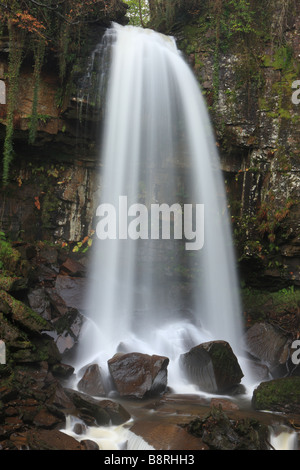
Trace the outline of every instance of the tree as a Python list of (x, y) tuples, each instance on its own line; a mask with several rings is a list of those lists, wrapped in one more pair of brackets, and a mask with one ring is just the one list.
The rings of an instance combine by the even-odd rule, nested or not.
[(148, 0), (127, 0), (126, 3), (128, 4), (129, 8), (128, 16), (130, 21), (130, 24), (136, 26), (141, 26), (145, 27), (148, 22), (150, 18), (149, 12), (150, 12), (149, 8), (149, 4)]

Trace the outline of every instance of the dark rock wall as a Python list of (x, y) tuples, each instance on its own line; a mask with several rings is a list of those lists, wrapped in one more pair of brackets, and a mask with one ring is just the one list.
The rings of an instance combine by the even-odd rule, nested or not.
[[(227, 25), (223, 25), (225, 16), (220, 16), (221, 32), (218, 33), (217, 11), (212, 15), (208, 1), (199, 18), (195, 17), (187, 24), (175, 27), (174, 31), (179, 45), (197, 75), (213, 121), (227, 190), (240, 269), (247, 284), (256, 287), (283, 286), (300, 283), (300, 238), (299, 215), (300, 178), (299, 171), (300, 139), (300, 105), (293, 103), (292, 96), (295, 91), (292, 85), (300, 76), (300, 64), (299, 59), (300, 39), (299, 2), (255, 2), (247, 2), (254, 7), (255, 15), (251, 23), (253, 31), (246, 33), (242, 31), (233, 34), (230, 24), (232, 18), (228, 10)], [(240, 20), (239, 29), (247, 27)], [(224, 1), (223, 8), (229, 3)], [(236, 16), (236, 24), (240, 18)]]

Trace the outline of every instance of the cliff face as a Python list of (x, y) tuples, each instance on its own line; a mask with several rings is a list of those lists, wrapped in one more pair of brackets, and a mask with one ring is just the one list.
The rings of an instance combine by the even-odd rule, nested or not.
[[(228, 196), (241, 273), (247, 285), (280, 287), (292, 284), (300, 285), (300, 237), (299, 214), (300, 179), (299, 172), (300, 137), (299, 116), (300, 106), (292, 102), (293, 82), (300, 78), (300, 5), (296, 2), (276, 2), (268, 6), (270, 18), (266, 24), (259, 16), (257, 29), (246, 30), (245, 16), (239, 28), (231, 26), (231, 31), (224, 30), (224, 21), (203, 8), (183, 23), (178, 23), (173, 32), (181, 49), (197, 75), (210, 111), (216, 134)], [(23, 67), (15, 123), (15, 156), (9, 185), (1, 190), (1, 216), (2, 230), (12, 238), (31, 241), (40, 239), (63, 243), (77, 243), (92, 233), (94, 216), (100, 188), (98, 150), (101, 122), (101, 107), (93, 106), (97, 99), (89, 95), (89, 85), (93, 84), (97, 61), (102, 55), (101, 49), (96, 50), (92, 60), (80, 59), (72, 82), (71, 93), (62, 95), (60, 82), (54, 70), (44, 70), (40, 87), (38, 136), (35, 145), (28, 146), (28, 117), (32, 105), (33, 71), (29, 64)], [(0, 79), (4, 80), (7, 67), (5, 52), (0, 57)], [(1, 118), (5, 120), (6, 105), (0, 105)], [(1, 139), (4, 139), (5, 121), (0, 125)], [(86, 80), (89, 65), (91, 83)]]
[[(29, 144), (30, 119), (32, 115), (34, 95), (34, 66), (29, 56), (22, 64), (16, 101), (17, 105), (14, 115), (14, 133), (13, 137), (14, 159), (10, 169), (9, 182), (0, 188), (1, 208), (1, 229), (12, 240), (34, 241), (41, 240), (62, 243), (76, 243), (91, 235), (99, 188), (99, 145), (102, 109), (102, 97), (98, 96), (99, 62), (102, 58), (100, 45), (104, 33), (113, 20), (125, 25), (128, 20), (125, 16), (127, 8), (124, 3), (117, 1), (114, 14), (101, 23), (91, 24), (85, 38), (84, 48), (74, 62), (66, 78), (62, 81), (59, 75), (58, 61), (55, 56), (47, 60), (42, 70), (39, 88), (37, 113), (38, 121), (36, 138), (34, 144)], [(8, 110), (7, 99), (9, 88), (8, 71), (9, 67), (8, 50), (8, 38), (3, 38), (0, 42), (0, 83), (3, 94), (0, 106), (0, 138), (3, 144), (5, 139)]]
[(227, 11), (227, 25), (223, 23), (225, 17), (215, 10), (215, 18), (210, 17), (209, 10), (202, 11), (201, 15), (175, 31), (180, 48), (184, 51), (200, 82), (212, 117), (224, 172), (241, 272), (247, 284), (256, 287), (271, 286), (280, 288), (290, 283), (300, 285), (300, 228), (299, 224), (300, 170), (300, 106), (295, 98), (296, 82), (300, 77), (300, 19), (300, 5), (296, 1), (282, 2), (274, 1), (271, 6), (269, 2), (261, 2), (266, 11), (257, 10), (249, 27), (250, 9), (242, 18), (238, 13)]

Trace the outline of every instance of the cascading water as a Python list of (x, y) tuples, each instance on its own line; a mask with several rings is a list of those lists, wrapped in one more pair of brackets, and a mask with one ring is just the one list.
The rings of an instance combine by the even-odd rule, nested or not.
[[(152, 31), (130, 26), (115, 25), (106, 33), (106, 42), (110, 43), (111, 65), (107, 83), (106, 110), (101, 149), (100, 204), (110, 204), (109, 208), (114, 208), (117, 224), (115, 234), (113, 226), (105, 226), (113, 239), (95, 240), (87, 301), (87, 323), (81, 339), (80, 365), (97, 360), (101, 366), (119, 350), (167, 355), (170, 359), (169, 372), (169, 385), (178, 391), (182, 383), (175, 370), (178, 356), (201, 342), (215, 339), (228, 341), (235, 352), (239, 352), (242, 331), (238, 291), (226, 198), (216, 145), (204, 101), (196, 79), (179, 52), (173, 39)], [(163, 204), (172, 209), (170, 219), (166, 212), (161, 218), (161, 224), (170, 222), (171, 228), (170, 236), (151, 239), (150, 207)], [(183, 214), (188, 207), (194, 208), (190, 215), (195, 223), (184, 240), (171, 234), (176, 220), (176, 211), (182, 215), (183, 226), (185, 221)], [(136, 203), (149, 210), (148, 227), (137, 221)], [(135, 227), (135, 235), (140, 229), (140, 237), (128, 236), (130, 223)], [(196, 206), (204, 208), (204, 218), (197, 217)], [(204, 245), (198, 243), (204, 232)], [(188, 251), (186, 242), (194, 243)]]

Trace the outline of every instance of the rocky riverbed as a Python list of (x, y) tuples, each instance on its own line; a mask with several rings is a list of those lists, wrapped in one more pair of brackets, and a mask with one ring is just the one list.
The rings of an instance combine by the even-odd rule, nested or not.
[[(11, 269), (17, 276), (2, 276), (0, 280), (0, 335), (6, 346), (6, 364), (0, 364), (0, 449), (51, 449), (86, 450), (98, 448), (99, 444), (88, 437), (87, 429), (115, 426), (122, 426), (156, 449), (206, 450), (221, 449), (269, 449), (270, 425), (275, 433), (285, 425), (291, 431), (299, 430), (300, 422), (299, 379), (296, 366), (287, 373), (290, 362), (291, 339), (273, 325), (258, 323), (247, 329), (245, 336), (249, 357), (262, 382), (255, 390), (252, 401), (246, 394), (241, 383), (243, 372), (229, 345), (225, 342), (217, 341), (197, 346), (182, 356), (182, 363), (191, 382), (205, 389), (208, 393), (192, 395), (176, 395), (168, 387), (168, 358), (137, 353), (119, 352), (109, 360), (110, 381), (105, 380), (97, 363), (90, 365), (80, 372), (80, 377), (75, 377), (72, 359), (77, 347), (84, 318), (79, 308), (86, 282), (85, 257), (48, 244), (15, 243), (10, 257)], [(68, 423), (71, 416), (76, 426), (70, 430)], [(71, 387), (71, 383), (77, 383), (76, 390)], [(269, 348), (267, 340), (272, 338)]]

